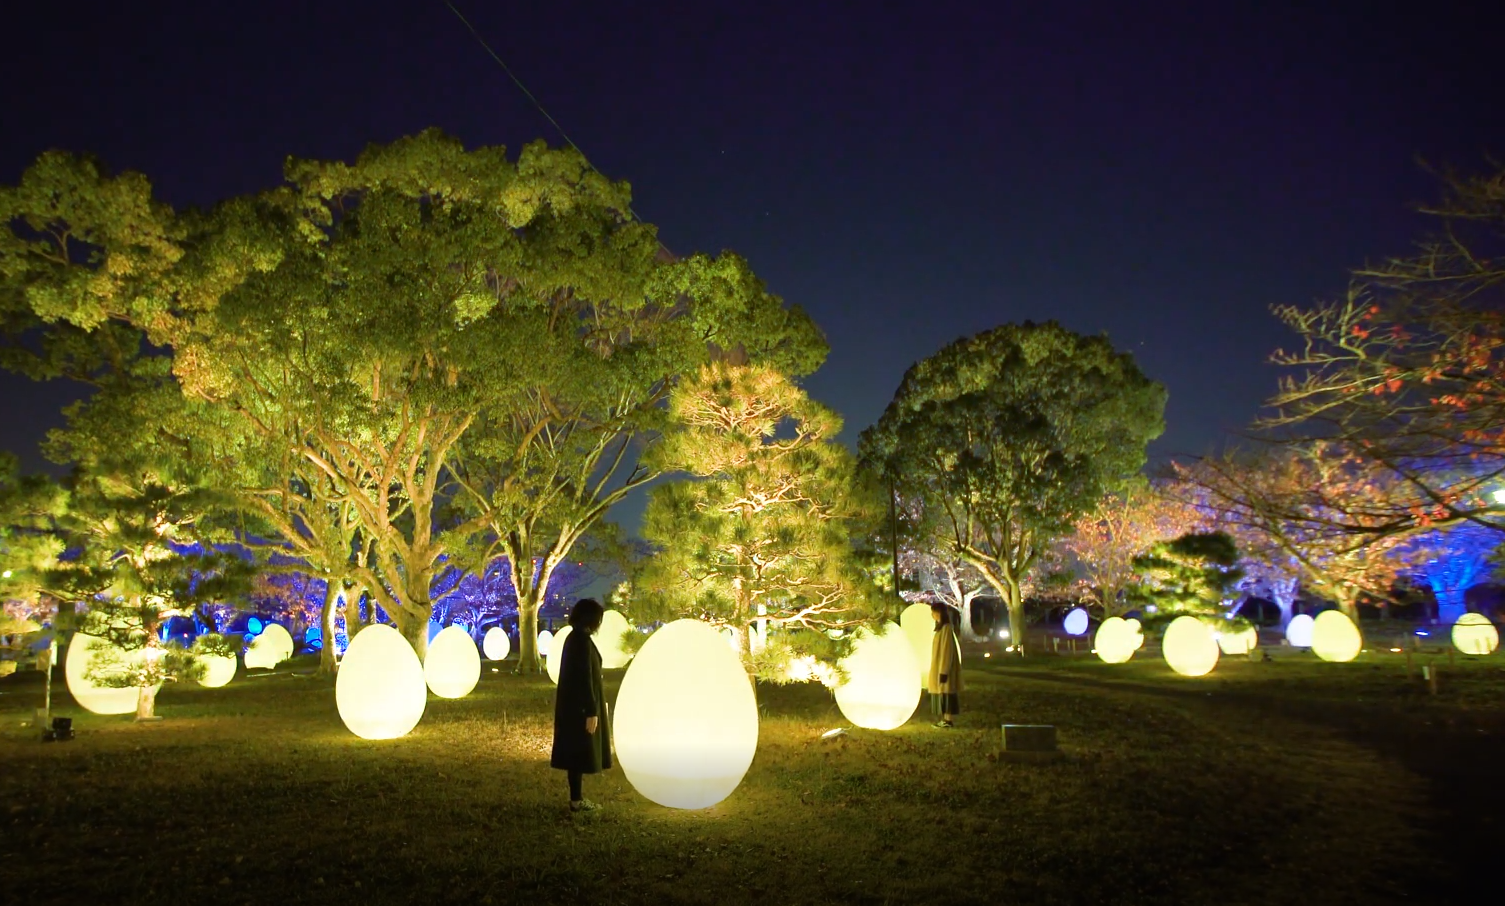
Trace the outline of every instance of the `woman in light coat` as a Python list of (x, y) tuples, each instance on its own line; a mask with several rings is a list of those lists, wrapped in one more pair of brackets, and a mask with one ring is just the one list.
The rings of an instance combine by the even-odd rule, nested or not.
[(963, 690), (961, 657), (956, 624), (959, 620), (959, 613), (945, 604), (933, 603), (932, 610), (935, 626), (932, 638), (930, 667), (927, 679), (927, 690), (930, 694), (932, 710), (938, 719), (934, 726), (938, 728), (953, 728), (955, 716), (959, 713), (959, 694)]

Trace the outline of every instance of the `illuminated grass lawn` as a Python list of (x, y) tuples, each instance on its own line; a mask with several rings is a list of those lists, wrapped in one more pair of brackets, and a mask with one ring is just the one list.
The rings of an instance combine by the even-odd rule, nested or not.
[[(89, 715), (67, 702), (57, 712), (75, 718), (76, 741), (43, 745), (19, 725), (41, 690), (36, 674), (0, 680), (0, 793), (0, 884), (14, 902), (373, 903), (1236, 903), (1446, 901), (1464, 880), (1465, 864), (1489, 851), (1488, 819), (1501, 808), (1497, 783), (1465, 785), (1493, 761), (1504, 726), (1505, 658), (1476, 659), (1445, 671), (1438, 696), (1405, 677), (1400, 655), (1365, 655), (1352, 664), (1325, 664), (1292, 654), (1268, 664), (1226, 657), (1209, 678), (1184, 680), (1150, 658), (1123, 666), (1043, 656), (1021, 666), (970, 660), (964, 712), (955, 731), (932, 730), (922, 715), (892, 734), (858, 730), (823, 742), (820, 732), (845, 723), (822, 687), (761, 687), (762, 735), (758, 755), (740, 788), (715, 810), (684, 813), (652, 805), (633, 792), (618, 769), (587, 780), (586, 795), (607, 805), (601, 812), (569, 816), (563, 775), (547, 768), (553, 684), (485, 670), (474, 695), (454, 702), (435, 698), (410, 737), (384, 742), (358, 740), (340, 724), (331, 682), (290, 675), (242, 678), (222, 689), (166, 687), (155, 725)], [(1054, 764), (1017, 764), (997, 759), (1000, 722), (1057, 723), (1065, 757)]]

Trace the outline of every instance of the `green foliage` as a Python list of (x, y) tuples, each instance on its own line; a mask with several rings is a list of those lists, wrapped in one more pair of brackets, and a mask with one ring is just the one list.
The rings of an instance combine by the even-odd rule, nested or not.
[(1239, 552), (1233, 538), (1222, 532), (1186, 534), (1172, 540), (1155, 544), (1147, 553), (1134, 558), (1133, 565), (1138, 581), (1127, 588), (1128, 600), (1139, 605), (1154, 604), (1160, 618), (1184, 614), (1211, 616), (1221, 615), (1244, 572), (1238, 567)]

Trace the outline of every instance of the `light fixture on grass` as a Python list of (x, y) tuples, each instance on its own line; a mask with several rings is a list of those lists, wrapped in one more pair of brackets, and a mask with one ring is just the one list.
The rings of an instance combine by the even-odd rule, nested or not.
[(423, 667), (411, 645), (394, 627), (384, 624), (373, 624), (360, 631), (347, 649), (336, 679), (336, 705), (342, 721), (357, 736), (372, 740), (394, 739), (405, 735), (420, 721), (426, 706), (427, 692)]

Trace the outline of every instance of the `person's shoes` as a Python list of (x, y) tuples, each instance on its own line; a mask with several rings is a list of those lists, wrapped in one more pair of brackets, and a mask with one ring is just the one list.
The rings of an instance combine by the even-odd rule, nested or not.
[(947, 729), (954, 728), (954, 722), (946, 720), (942, 720), (932, 724), (936, 728)]
[(577, 812), (597, 810), (601, 807), (599, 804), (587, 799), (581, 799), (583, 800), (573, 801), (569, 804), (571, 812)]

